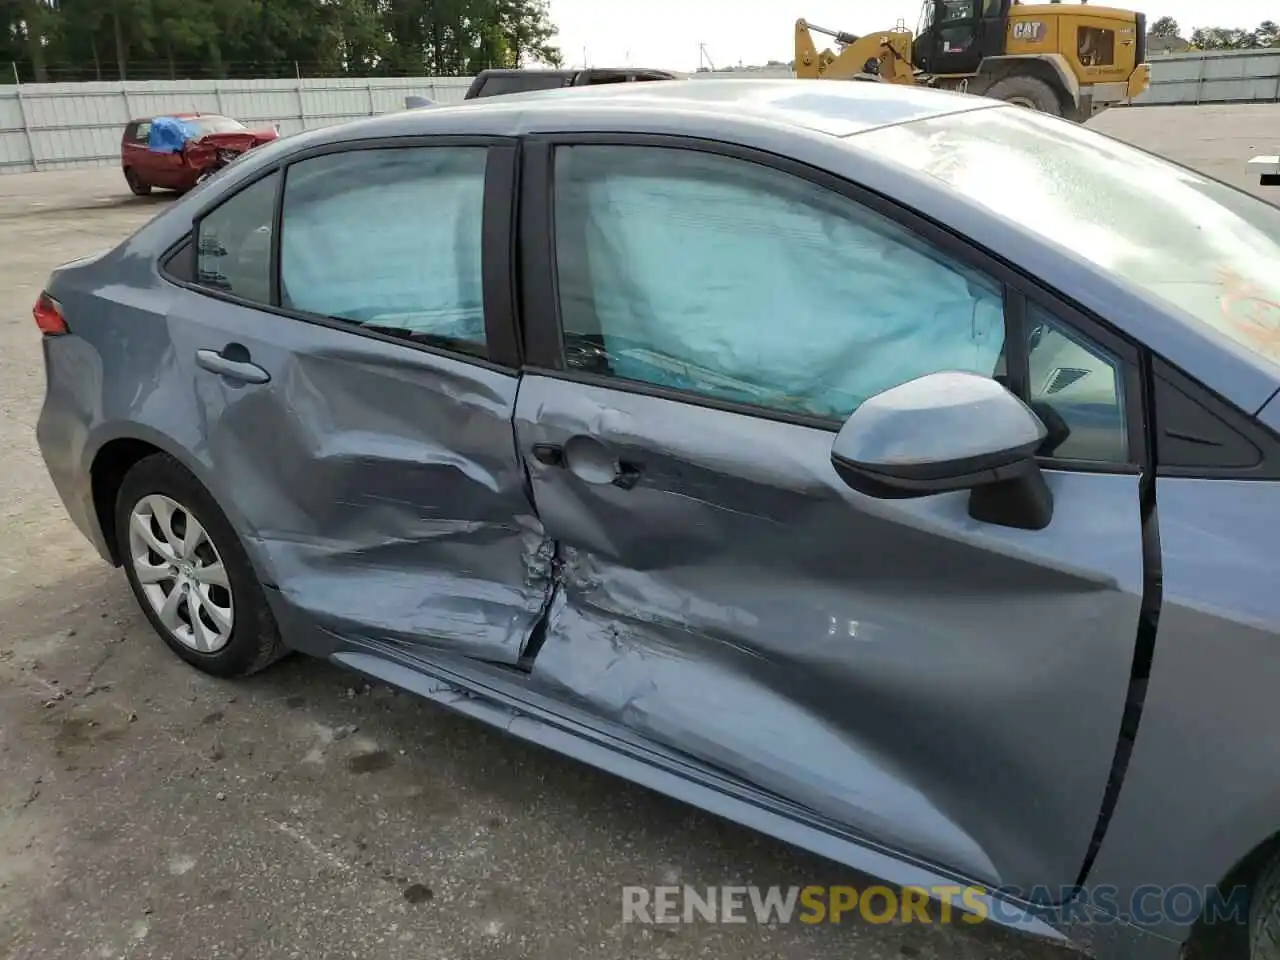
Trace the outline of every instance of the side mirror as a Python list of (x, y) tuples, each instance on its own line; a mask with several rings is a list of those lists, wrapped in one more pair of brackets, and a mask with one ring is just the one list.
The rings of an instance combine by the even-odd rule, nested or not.
[(848, 419), (833, 442), (832, 463), (842, 479), (857, 491), (879, 498), (904, 498), (971, 489), (970, 515), (985, 522), (1028, 529), (1043, 529), (1052, 518), (1052, 495), (1034, 457), (1049, 431), (1029, 407), (993, 379), (966, 372), (942, 372), (921, 377), (868, 398)]

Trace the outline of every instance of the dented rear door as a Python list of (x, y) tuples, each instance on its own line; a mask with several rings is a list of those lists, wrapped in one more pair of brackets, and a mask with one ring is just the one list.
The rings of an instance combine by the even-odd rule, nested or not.
[[(396, 640), (501, 662), (515, 662), (548, 596), (547, 545), (526, 493), (511, 426), (517, 387), (504, 234), (485, 227), (509, 222), (514, 149), (487, 141), (421, 142), (336, 151), (305, 158), (234, 195), (199, 221), (189, 284), (178, 292), (169, 318), (179, 362), (187, 366), (203, 420), (208, 457), (235, 501), (228, 506), (268, 584), (275, 585), (303, 643), (317, 631)], [(261, 264), (279, 262), (279, 278)]]

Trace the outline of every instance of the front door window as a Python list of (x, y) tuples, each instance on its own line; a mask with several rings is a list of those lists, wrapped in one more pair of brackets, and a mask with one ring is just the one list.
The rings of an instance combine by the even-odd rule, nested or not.
[(569, 364), (585, 371), (785, 413), (841, 421), (871, 395), (927, 373), (960, 369), (992, 377), (1004, 342), (1002, 287), (852, 199), (763, 165), (688, 150), (621, 146), (572, 146), (559, 149), (556, 159), (556, 217), (562, 321)]

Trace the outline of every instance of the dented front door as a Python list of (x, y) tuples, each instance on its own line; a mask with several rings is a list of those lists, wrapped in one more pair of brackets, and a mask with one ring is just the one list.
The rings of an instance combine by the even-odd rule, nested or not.
[[(935, 370), (961, 369), (996, 377), (1004, 350), (1005, 294), (987, 261), (798, 174), (706, 148), (578, 143), (556, 150), (553, 173), (559, 315), (548, 317), (551, 347), (522, 382), (515, 421), (540, 519), (558, 543), (560, 592), (552, 603), (531, 681), (673, 749), (806, 809), (832, 826), (991, 885), (1009, 885), (1053, 899), (1074, 883), (1087, 856), (1110, 775), (1130, 678), (1144, 586), (1139, 480), (1121, 411), (1139, 403), (1121, 357), (1071, 326), (1082, 318), (1037, 307), (1026, 388), (1071, 422), (1054, 453), (1107, 464), (1107, 470), (1049, 470), (1055, 513), (1045, 530), (1012, 529), (973, 519), (965, 493), (882, 500), (850, 490), (832, 466), (832, 444), (841, 420), (867, 396)], [(1061, 358), (1045, 367), (1040, 355), (1066, 334), (1081, 359), (1074, 389), (1063, 385)], [(1092, 440), (1095, 406), (1106, 411), (1103, 445)], [(537, 153), (531, 150), (528, 183), (538, 180)]]
[[(531, 375), (520, 389), (516, 425), (531, 466), (535, 499), (546, 529), (560, 542), (562, 594), (551, 608), (544, 642), (532, 668), (534, 682), (656, 740), (795, 802), (859, 834), (988, 884), (1062, 892), (1070, 887), (1084, 861), (1105, 790), (1124, 707), (1141, 601), (1142, 557), (1137, 476), (1051, 473), (1056, 515), (1049, 529), (1032, 533), (974, 522), (964, 494), (879, 502), (846, 489), (829, 463), (831, 433), (653, 397)], [(566, 450), (566, 462), (555, 463), (551, 450)]]
[[(303, 623), (295, 642), (306, 642), (316, 627), (338, 634), (390, 639), (505, 663), (515, 662), (548, 596), (547, 547), (531, 507), (511, 428), (519, 375), (490, 358), (499, 352), (493, 336), (491, 289), (480, 284), (482, 218), (487, 216), (485, 147), (350, 150), (301, 160), (288, 169), (279, 244), (269, 242), (281, 175), (272, 175), (225, 201), (200, 221), (193, 286), (177, 290), (170, 314), (177, 362), (188, 370), (204, 435), (200, 445), (265, 581)], [(275, 249), (281, 262), (279, 290), (264, 263)]]

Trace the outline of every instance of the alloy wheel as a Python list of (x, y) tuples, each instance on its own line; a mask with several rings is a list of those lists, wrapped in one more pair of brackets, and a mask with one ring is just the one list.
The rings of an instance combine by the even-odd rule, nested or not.
[(138, 502), (129, 514), (130, 563), (143, 593), (161, 624), (181, 644), (201, 653), (216, 653), (229, 643), (234, 625), (234, 604), (231, 589), (221, 555), (206, 530), (189, 509), (171, 498), (160, 494), (150, 494)]

